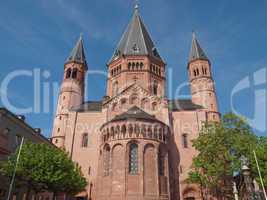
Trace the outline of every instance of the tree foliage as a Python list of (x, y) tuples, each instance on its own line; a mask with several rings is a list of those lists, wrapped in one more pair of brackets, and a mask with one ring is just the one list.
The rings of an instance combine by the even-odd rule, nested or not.
[(229, 113), (223, 117), (220, 123), (215, 122), (206, 124), (202, 129), (198, 138), (193, 141), (193, 145), (199, 153), (194, 159), (191, 171), (189, 174), (189, 181), (200, 185), (221, 198), (231, 199), (233, 194), (232, 189), (233, 174), (240, 172), (240, 157), (243, 155), (247, 157), (251, 162), (252, 174), (259, 182), (258, 175), (253, 154), (253, 150), (255, 150), (258, 157), (261, 169), (265, 179), (265, 186), (267, 186), (267, 143), (266, 138), (258, 138), (253, 132), (245, 120), (231, 113)]
[[(38, 191), (46, 190), (54, 192), (64, 192), (70, 194), (75, 194), (81, 191), (85, 188), (86, 184), (86, 179), (84, 178), (78, 165), (73, 162), (65, 152), (61, 150), (46, 144), (37, 144), (26, 142), (22, 148), (20, 157), (16, 173), (16, 177), (21, 180), (26, 181), (31, 189), (37, 192)], [(14, 170), (15, 165), (17, 156), (19, 150), (17, 150), (14, 154), (10, 156), (8, 160), (2, 164), (0, 169), (6, 176), (11, 176)]]
[[(256, 151), (255, 149), (257, 157), (260, 168), (263, 181), (265, 188), (267, 188), (267, 137), (259, 137), (257, 142)], [(260, 183), (260, 180), (258, 175), (256, 163), (254, 161), (252, 164), (253, 170), (256, 175), (257, 176), (255, 176), (258, 183)]]

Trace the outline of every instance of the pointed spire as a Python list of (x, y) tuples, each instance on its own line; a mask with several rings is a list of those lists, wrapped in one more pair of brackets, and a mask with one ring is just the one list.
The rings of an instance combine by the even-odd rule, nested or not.
[(208, 60), (208, 58), (203, 50), (200, 45), (196, 37), (196, 35), (194, 31), (193, 30), (192, 39), (192, 44), (190, 53), (189, 58), (189, 62), (191, 62), (198, 59)]
[(75, 46), (71, 52), (71, 53), (66, 62), (77, 62), (85, 65), (87, 69), (87, 64), (84, 50), (83, 43), (83, 34), (81, 33), (79, 38)]
[(122, 36), (120, 42), (119, 42), (115, 51), (110, 61), (110, 62), (117, 58), (117, 57), (125, 55), (147, 55), (152, 56), (161, 60), (162, 60), (149, 34), (139, 14), (139, 7), (137, 2), (134, 8), (134, 12), (131, 20), (126, 30)]
[(138, 10), (139, 8), (138, 0), (136, 0), (135, 5), (135, 10)]

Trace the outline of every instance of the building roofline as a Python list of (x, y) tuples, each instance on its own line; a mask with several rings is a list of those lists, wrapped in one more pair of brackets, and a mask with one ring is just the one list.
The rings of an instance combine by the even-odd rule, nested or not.
[(20, 123), (19, 124), (30, 130), (33, 135), (38, 137), (44, 140), (50, 144), (53, 145), (49, 139), (40, 133), (37, 133), (35, 129), (27, 123), (24, 121), (18, 118), (18, 116), (6, 108), (4, 107), (0, 107), (0, 114), (5, 114), (11, 116), (11, 118), (15, 119), (15, 120)]

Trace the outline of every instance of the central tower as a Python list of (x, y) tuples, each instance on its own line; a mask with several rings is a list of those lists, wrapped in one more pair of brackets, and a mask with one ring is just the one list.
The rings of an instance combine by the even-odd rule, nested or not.
[(165, 80), (165, 64), (158, 52), (142, 20), (139, 14), (138, 6), (136, 6), (132, 18), (117, 47), (113, 55), (108, 64), (107, 96), (112, 97), (117, 95), (121, 91), (134, 83), (136, 83), (154, 95), (160, 96), (164, 96)]
[(165, 64), (158, 52), (139, 14), (138, 7), (136, 6), (131, 20), (107, 66), (108, 66), (107, 95), (109, 99), (103, 102), (103, 110), (105, 109), (106, 122), (100, 127), (100, 138), (98, 168), (98, 174), (96, 188), (96, 199), (99, 200), (153, 200), (170, 200), (169, 183), (168, 143), (170, 136), (169, 127), (166, 122), (160, 121), (160, 117), (168, 114), (162, 112), (168, 106), (158, 110), (165, 102), (161, 97), (164, 97), (165, 79)]

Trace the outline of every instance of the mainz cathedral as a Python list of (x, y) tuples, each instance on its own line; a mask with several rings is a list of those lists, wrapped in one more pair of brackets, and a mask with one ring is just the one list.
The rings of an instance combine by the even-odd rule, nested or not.
[(211, 62), (201, 47), (194, 33), (190, 50), (187, 68), (192, 99), (167, 99), (166, 94), (166, 64), (155, 46), (147, 28), (140, 17), (138, 6), (135, 6), (133, 15), (114, 52), (107, 64), (107, 78), (106, 93), (100, 101), (85, 101), (84, 97), (85, 91), (85, 75), (90, 65), (85, 56), (82, 36), (78, 41), (64, 65), (64, 73), (58, 100), (57, 109), (55, 115), (52, 136), (52, 142), (58, 147), (66, 150), (73, 161), (77, 162), (81, 167), (82, 172), (88, 182), (87, 189), (79, 194), (81, 199), (94, 200), (196, 200), (201, 199), (201, 192), (197, 185), (188, 183), (187, 179), (193, 158), (198, 153), (192, 146), (192, 140), (197, 138), (203, 124), (210, 121), (220, 121), (220, 116), (212, 72)]

